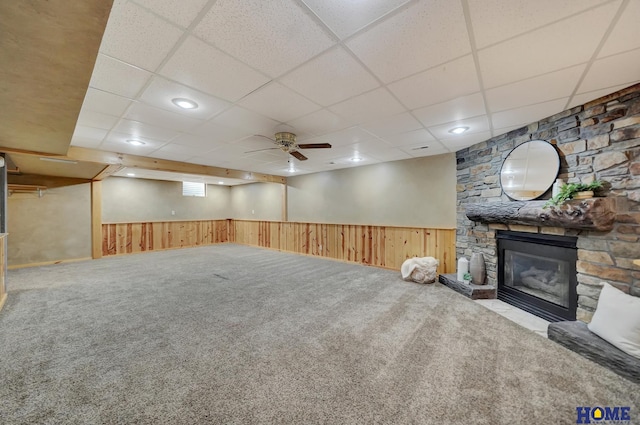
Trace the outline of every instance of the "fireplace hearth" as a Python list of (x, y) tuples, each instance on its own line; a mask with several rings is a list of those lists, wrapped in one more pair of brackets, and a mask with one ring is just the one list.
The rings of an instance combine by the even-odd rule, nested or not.
[(535, 234), (507, 231), (500, 231), (496, 234), (498, 249), (498, 298), (508, 303), (552, 322), (576, 319), (577, 297), (576, 288), (577, 284), (576, 271), (577, 251), (576, 247), (577, 237)]

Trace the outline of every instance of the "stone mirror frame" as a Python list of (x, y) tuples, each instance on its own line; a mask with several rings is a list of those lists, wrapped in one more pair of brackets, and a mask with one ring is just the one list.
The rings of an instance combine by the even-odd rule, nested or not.
[(560, 158), (554, 146), (543, 140), (534, 140), (520, 144), (514, 148), (504, 160), (500, 173), (500, 181), (503, 192), (511, 199), (520, 201), (533, 200), (543, 195), (553, 184), (557, 177), (560, 166)]

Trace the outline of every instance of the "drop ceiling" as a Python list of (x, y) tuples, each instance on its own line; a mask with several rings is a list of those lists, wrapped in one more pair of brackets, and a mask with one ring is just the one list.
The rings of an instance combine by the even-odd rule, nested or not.
[[(640, 81), (640, 0), (563, 0), (380, 0), (358, 1), (330, 0), (127, 0), (115, 0), (71, 143), (75, 146), (285, 176), (453, 152)], [(275, 148), (265, 137), (281, 130), (297, 133), (299, 143), (330, 143), (334, 148), (302, 151), (309, 159), (302, 162)], [(172, 104), (174, 98), (190, 98), (200, 107), (185, 111)], [(453, 135), (449, 130), (461, 126), (470, 128), (461, 135)], [(126, 142), (133, 139), (145, 142), (141, 147)]]

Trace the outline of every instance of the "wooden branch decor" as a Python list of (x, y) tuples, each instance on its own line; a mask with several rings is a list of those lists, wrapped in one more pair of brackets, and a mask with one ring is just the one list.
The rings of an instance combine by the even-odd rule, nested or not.
[(535, 226), (542, 226), (601, 231), (608, 231), (612, 229), (615, 218), (615, 200), (611, 198), (591, 198), (583, 200), (572, 200), (557, 206), (544, 208), (545, 201), (519, 201), (503, 203), (486, 203), (468, 204), (465, 208), (466, 216), (473, 221), (489, 223), (516, 224)]

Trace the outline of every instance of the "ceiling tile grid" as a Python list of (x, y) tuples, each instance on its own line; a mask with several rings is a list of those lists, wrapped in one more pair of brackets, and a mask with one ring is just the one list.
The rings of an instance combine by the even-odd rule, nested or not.
[(336, 41), (294, 1), (234, 0), (218, 0), (194, 30), (195, 35), (268, 75), (275, 78), (331, 47)]
[[(114, 4), (71, 144), (216, 166), (243, 166), (248, 171), (269, 170), (278, 175), (293, 175), (455, 151), (640, 81), (640, 2), (633, 0), (538, 0), (374, 0), (364, 1), (320, 0), (192, 0), (186, 3), (169, 0), (116, 0)], [(299, 143), (332, 143), (333, 149), (304, 149), (308, 160), (302, 162), (278, 150), (248, 153), (250, 147), (273, 147), (266, 138), (283, 129), (297, 134)], [(197, 102), (197, 109), (179, 109), (171, 100), (183, 97)], [(457, 136), (448, 131), (455, 126), (470, 126), (467, 132)], [(125, 142), (134, 138), (146, 142), (138, 147)], [(356, 150), (366, 161), (350, 161)]]

